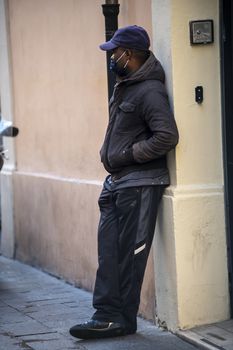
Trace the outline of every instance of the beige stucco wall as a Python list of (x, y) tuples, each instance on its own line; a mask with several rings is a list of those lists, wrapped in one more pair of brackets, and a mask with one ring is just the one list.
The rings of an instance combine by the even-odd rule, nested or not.
[[(108, 117), (107, 106), (107, 85), (105, 59), (105, 55), (97, 46), (105, 40), (104, 18), (102, 14), (101, 1), (41, 0), (43, 1), (10, 0), (9, 4), (14, 80), (14, 100), (16, 120), (21, 132), (21, 137), (17, 139), (17, 148), (16, 152), (18, 169), (28, 171), (56, 174), (63, 176), (88, 179), (102, 179), (105, 173), (99, 161), (98, 151), (101, 145)], [(144, 17), (139, 21), (139, 14), (141, 10), (141, 2), (123, 1), (120, 8), (119, 26), (137, 22), (151, 29), (151, 18), (150, 1), (144, 2)]]
[[(152, 39), (152, 25), (151, 0), (142, 1), (140, 0), (120, 0), (119, 3), (120, 3), (119, 26), (120, 27), (137, 24), (143, 26), (147, 31), (151, 39)], [(153, 40), (151, 40), (151, 49), (153, 46)]]
[[(98, 50), (98, 46), (104, 39), (104, 20), (100, 1), (44, 0), (9, 0), (9, 31), (13, 89), (13, 116), (21, 131), (16, 143), (17, 172), (13, 172), (14, 184), (14, 208), (16, 244), (16, 257), (61, 276), (83, 287), (92, 289), (97, 265), (96, 246), (96, 231), (99, 216), (97, 201), (105, 173), (99, 161), (98, 153), (104, 134), (108, 117), (107, 106), (107, 85), (104, 53)], [(229, 315), (229, 306), (224, 209), (222, 162), (220, 74), (219, 67), (220, 56), (218, 35), (219, 25), (218, 0), (152, 0), (153, 21), (151, 23), (151, 1), (121, 0), (120, 26), (136, 23), (145, 27), (153, 36), (152, 45), (166, 72), (168, 90), (180, 133), (180, 142), (175, 153), (171, 153), (169, 160), (172, 182), (165, 194), (160, 212), (154, 245), (157, 306), (157, 316), (160, 323), (173, 330), (226, 319)], [(214, 18), (215, 43), (202, 47), (192, 47), (189, 43), (189, 20)], [(149, 319), (154, 317), (154, 267), (150, 256), (140, 309)], [(204, 85), (204, 103), (198, 106), (194, 100), (194, 90), (196, 85)], [(5, 172), (2, 180), (11, 190), (12, 186), (12, 172)], [(7, 232), (3, 231), (2, 249), (7, 241)], [(13, 207), (6, 202), (6, 208)]]
[(14, 91), (14, 105), (16, 122), (20, 129), (20, 136), (17, 140), (16, 154), (18, 170), (27, 172), (57, 174), (62, 177), (70, 177), (88, 179), (102, 179), (104, 172), (99, 161), (98, 152), (107, 119), (107, 112), (105, 62), (103, 54), (98, 48), (98, 44), (103, 40), (104, 26), (101, 10), (101, 1), (84, 1), (44, 0), (40, 1), (16, 0), (10, 0), (9, 5)]
[[(1, 202), (1, 220), (0, 249), (4, 252), (5, 256), (10, 257), (14, 255), (15, 238), (14, 229), (14, 200), (13, 196), (14, 192), (13, 187), (13, 177), (12, 175), (15, 168), (14, 141), (12, 138), (3, 138), (3, 143), (4, 147), (7, 151), (7, 155), (9, 158), (1, 172), (0, 196)], [(6, 15), (7, 10), (6, 7), (6, 3), (4, 0), (0, 0), (0, 100), (1, 118), (14, 122), (14, 117), (12, 105), (11, 64), (11, 56), (9, 46), (9, 38), (8, 23)]]
[[(220, 62), (219, 29), (219, 2), (211, 0), (186, 1), (182, 0), (153, 0), (154, 46), (156, 51), (167, 69), (167, 82), (180, 134), (180, 141), (174, 158), (172, 184), (164, 196), (155, 245), (157, 301), (157, 311), (160, 322), (166, 324), (170, 329), (189, 328), (197, 325), (220, 321), (229, 318), (229, 300), (225, 225), (224, 210), (222, 144), (221, 127)], [(189, 40), (189, 21), (199, 19), (214, 19), (214, 44), (202, 46), (191, 46)], [(195, 88), (198, 84), (204, 87), (204, 102), (199, 106), (195, 101)], [(163, 20), (167, 27), (167, 32), (161, 31), (161, 24)], [(166, 42), (166, 46), (161, 45)]]
[[(98, 49), (98, 45), (105, 40), (104, 29), (104, 18), (101, 5), (104, 1), (68, 0), (8, 0), (8, 7), (10, 47), (12, 65), (13, 101), (15, 122), (20, 129), (20, 133), (16, 141), (16, 152), (17, 169), (14, 173), (14, 208), (16, 247), (16, 257), (64, 278), (84, 288), (92, 289), (97, 265), (96, 236), (99, 215), (97, 201), (103, 180), (106, 174), (99, 160), (99, 151), (103, 138), (108, 118), (106, 65), (105, 54)], [(143, 16), (141, 1), (123, 0), (121, 4), (119, 20), (120, 25), (134, 24), (144, 25), (151, 33), (151, 0), (143, 1)], [(153, 318), (155, 300), (153, 262), (150, 256), (142, 297), (141, 312), (149, 318)], [(3, 232), (2, 249), (8, 238), (7, 232)]]

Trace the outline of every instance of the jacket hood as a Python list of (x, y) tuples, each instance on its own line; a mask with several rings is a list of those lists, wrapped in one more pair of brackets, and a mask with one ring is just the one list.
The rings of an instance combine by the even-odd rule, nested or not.
[(125, 83), (130, 84), (141, 81), (148, 80), (158, 80), (162, 82), (163, 84), (165, 81), (165, 74), (163, 69), (160, 63), (157, 58), (156, 58), (152, 52), (150, 52), (150, 55), (143, 65), (135, 72), (127, 78), (127, 76), (124, 80), (120, 81)]

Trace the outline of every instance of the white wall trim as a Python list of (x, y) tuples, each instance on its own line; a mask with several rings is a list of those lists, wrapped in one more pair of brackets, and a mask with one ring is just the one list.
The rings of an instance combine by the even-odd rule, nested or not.
[(197, 196), (199, 197), (203, 195), (203, 196), (212, 195), (224, 195), (224, 190), (223, 185), (215, 184), (192, 184), (188, 185), (171, 186), (166, 189), (165, 194), (166, 196), (175, 197), (187, 197)]

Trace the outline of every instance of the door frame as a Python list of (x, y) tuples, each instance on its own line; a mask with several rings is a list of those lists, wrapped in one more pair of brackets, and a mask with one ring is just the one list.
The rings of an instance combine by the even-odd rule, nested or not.
[(223, 151), (224, 182), (225, 212), (226, 223), (227, 245), (228, 264), (229, 282), (230, 306), (231, 317), (233, 317), (233, 283), (232, 279), (233, 267), (233, 216), (230, 210), (230, 203), (233, 205), (232, 191), (230, 191), (230, 186), (233, 186), (233, 182), (230, 184), (228, 165), (229, 148), (227, 144), (227, 139), (230, 135), (227, 125), (230, 115), (233, 115), (233, 102), (231, 107), (230, 104), (230, 99), (227, 91), (233, 91), (233, 48), (233, 37), (231, 29), (233, 26), (233, 20), (226, 9), (230, 6), (232, 6), (231, 11), (233, 10), (233, 4), (231, 4), (231, 0), (220, 0), (220, 46), (221, 68), (221, 72), (222, 116), (222, 129)]

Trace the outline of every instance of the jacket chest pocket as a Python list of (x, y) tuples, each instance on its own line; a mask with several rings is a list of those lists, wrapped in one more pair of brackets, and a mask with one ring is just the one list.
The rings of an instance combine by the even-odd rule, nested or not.
[(136, 112), (136, 105), (128, 102), (122, 102), (119, 106), (117, 114), (116, 131), (123, 132), (127, 132), (131, 130), (138, 124), (138, 120)]

